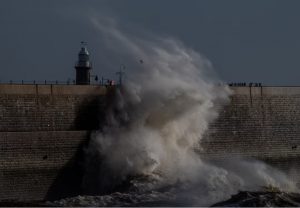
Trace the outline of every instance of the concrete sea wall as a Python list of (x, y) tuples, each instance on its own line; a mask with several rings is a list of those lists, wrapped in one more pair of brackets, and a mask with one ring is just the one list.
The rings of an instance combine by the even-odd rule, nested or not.
[[(88, 140), (91, 130), (97, 129), (101, 126), (103, 110), (106, 103), (106, 98), (110, 89), (102, 86), (46, 85), (0, 85), (0, 201), (7, 200), (34, 200), (55, 199), (82, 194), (83, 160), (82, 162), (83, 146)], [(220, 109), (220, 116), (210, 127), (201, 144), (202, 148), (199, 153), (208, 158), (224, 159), (236, 156), (261, 159), (270, 163), (288, 172), (295, 181), (300, 181), (297, 173), (300, 168), (299, 160), (300, 152), (300, 131), (299, 127), (300, 121), (300, 87), (231, 87), (233, 93), (228, 104)]]
[(82, 168), (80, 163), (82, 163), (82, 146), (88, 141), (91, 130), (98, 129), (101, 124), (101, 111), (105, 102), (105, 98), (110, 88), (99, 86), (50, 85), (0, 85), (0, 201), (7, 200), (34, 200), (53, 199), (80, 194), (81, 190)]
[(40, 132), (0, 132), (0, 151), (0, 200), (18, 200), (22, 201), (31, 200), (54, 199), (78, 194), (81, 190), (81, 184), (82, 170), (78, 167), (77, 160), (80, 160), (80, 151), (79, 147), (88, 139), (88, 132), (82, 131), (44, 131)]
[(289, 174), (289, 177), (297, 183), (300, 181), (300, 174), (298, 173), (300, 169), (300, 87), (232, 87), (233, 93), (228, 104), (221, 109), (219, 118), (211, 124), (206, 136), (202, 143), (202, 154), (206, 157), (223, 159), (234, 157), (255, 158), (265, 161)]

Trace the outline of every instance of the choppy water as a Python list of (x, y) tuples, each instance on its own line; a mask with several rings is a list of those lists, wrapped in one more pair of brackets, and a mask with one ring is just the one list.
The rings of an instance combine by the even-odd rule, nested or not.
[(54, 201), (38, 202), (18, 202), (14, 201), (6, 202), (0, 202), (0, 206), (28, 206), (32, 207), (36, 206), (63, 207), (107, 207), (120, 207), (124, 206), (139, 207), (161, 207), (159, 206), (167, 207), (206, 206), (231, 207), (264, 207), (290, 206), (300, 207), (300, 194), (284, 192), (275, 187), (260, 187), (260, 190), (254, 191), (237, 191), (237, 193), (229, 194), (227, 198), (221, 198), (217, 195), (213, 196), (214, 193), (219, 193), (218, 190), (203, 191), (201, 185), (194, 182), (181, 181), (171, 184), (163, 183), (158, 175), (154, 176), (146, 176), (144, 175), (132, 177), (127, 180), (113, 192), (101, 195), (93, 196), (77, 196)]
[(244, 192), (239, 192), (238, 194), (231, 197), (230, 199), (223, 202), (217, 203), (212, 206), (225, 207), (299, 207), (300, 205), (300, 194), (296, 193), (287, 193), (278, 191), (274, 192), (252, 192), (242, 191)]
[[(58, 201), (52, 202), (47, 202), (46, 205), (51, 206), (163, 206), (167, 207), (172, 206), (203, 206), (199, 201), (197, 204), (197, 196), (192, 196), (185, 198), (179, 198), (171, 193), (167, 192), (163, 193), (155, 191), (145, 193), (141, 194), (133, 193), (123, 193), (117, 192), (113, 194), (109, 195), (101, 196), (79, 196), (71, 198), (63, 199)], [(243, 191), (233, 196), (228, 200), (210, 205), (210, 206), (225, 207), (300, 207), (300, 195), (297, 193), (273, 192), (253, 192)]]
[[(41, 207), (46, 206), (53, 207), (71, 206), (75, 207), (106, 206), (146, 206), (151, 207), (162, 206), (166, 207), (171, 206), (198, 206), (187, 199), (180, 201), (170, 194), (166, 193), (164, 194), (157, 192), (151, 192), (139, 195), (128, 193), (123, 193), (117, 192), (113, 194), (101, 196), (80, 196), (58, 200), (59, 201), (47, 202), (0, 202), (0, 207), (5, 206), (6, 207), (10, 206), (17, 207), (23, 206), (36, 207), (36, 206)], [(243, 191), (231, 197), (230, 199), (210, 205), (210, 206), (223, 207), (300, 207), (300, 194), (296, 193), (274, 192), (253, 192)]]
[[(133, 179), (124, 187), (122, 192), (118, 191), (110, 194), (99, 196), (80, 196), (63, 199), (51, 202), (47, 202), (43, 205), (50, 206), (152, 206), (162, 206), (166, 207), (173, 206), (213, 206), (230, 207), (243, 206), (254, 207), (258, 206), (260, 207), (265, 206), (269, 207), (278, 206), (300, 206), (300, 194), (296, 193), (290, 193), (282, 192), (275, 188), (267, 188), (261, 187), (261, 191), (254, 192), (246, 191), (241, 191), (221, 202), (220, 201), (212, 202), (207, 202), (205, 193), (201, 192), (201, 188), (197, 187), (199, 184), (193, 184), (177, 182), (176, 184), (160, 186), (155, 188), (157, 180), (150, 177), (146, 177), (137, 177)], [(215, 200), (219, 200), (217, 195)], [(206, 193), (208, 197), (210, 193)]]
[[(180, 200), (170, 193), (163, 193), (155, 191), (151, 191), (143, 194), (131, 193), (123, 193), (117, 192), (109, 195), (97, 196), (80, 196), (58, 200), (59, 201), (47, 202), (4, 202), (0, 203), (0, 206), (26, 206), (33, 207), (37, 206), (41, 207), (46, 206), (53, 207), (71, 206), (75, 207), (106, 206), (146, 206), (151, 207), (162, 206), (166, 207), (173, 206), (201, 206), (201, 204), (193, 203), (195, 201), (188, 199), (184, 199)], [(241, 191), (227, 200), (210, 205), (208, 206), (225, 207), (300, 207), (300, 194), (296, 193), (274, 192), (255, 192)]]

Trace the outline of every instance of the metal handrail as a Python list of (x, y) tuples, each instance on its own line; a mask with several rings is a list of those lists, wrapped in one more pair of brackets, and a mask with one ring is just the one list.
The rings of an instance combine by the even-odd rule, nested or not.
[[(0, 79), (0, 85), (3, 84), (11, 84), (30, 85), (34, 84), (39, 85), (76, 85), (76, 81), (74, 80), (61, 81), (59, 80), (17, 80), (1, 81)], [(89, 84), (90, 85), (96, 85), (105, 86), (112, 85), (116, 85), (116, 84), (113, 80), (107, 79), (102, 78), (102, 79), (98, 81), (94, 81)]]

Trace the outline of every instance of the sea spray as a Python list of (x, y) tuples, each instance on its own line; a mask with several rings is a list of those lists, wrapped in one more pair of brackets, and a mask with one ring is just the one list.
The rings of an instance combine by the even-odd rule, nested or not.
[(127, 79), (122, 86), (118, 86), (112, 94), (106, 108), (103, 124), (98, 131), (93, 134), (87, 151), (87, 171), (84, 181), (84, 189), (93, 194), (106, 194), (118, 191), (122, 191), (141, 194), (149, 192), (153, 193), (157, 191), (162, 196), (169, 192), (175, 201), (188, 202), (188, 205), (208, 205), (225, 199), (239, 190), (255, 189), (272, 184), (282, 187), (294, 188), (284, 175), (261, 163), (238, 160), (229, 162), (220, 166), (214, 165), (202, 160), (194, 150), (198, 147), (202, 138), (210, 123), (217, 118), (219, 106), (227, 103), (230, 90), (226, 86), (217, 84), (221, 82), (214, 76), (211, 63), (192, 49), (187, 48), (179, 41), (169, 38), (152, 38), (152, 41), (126, 35), (113, 26), (104, 22), (93, 19), (94, 25), (101, 33), (108, 49), (113, 51), (127, 61), (126, 68)]

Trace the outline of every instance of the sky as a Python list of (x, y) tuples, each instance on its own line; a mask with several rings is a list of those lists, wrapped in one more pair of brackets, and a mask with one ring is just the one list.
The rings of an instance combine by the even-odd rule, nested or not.
[(108, 63), (108, 55), (101, 45), (101, 35), (91, 22), (91, 17), (100, 16), (105, 16), (116, 20), (122, 31), (130, 33), (153, 34), (158, 37), (172, 37), (179, 40), (211, 61), (216, 72), (224, 82), (260, 82), (266, 85), (299, 85), (300, 70), (300, 23), (300, 1), (294, 0), (171, 0), (25, 0), (1, 0), (0, 11), (0, 63), (0, 82), (6, 82), (10, 80), (58, 80), (63, 81), (75, 79), (75, 71), (74, 66), (80, 47), (80, 41), (87, 41), (94, 68), (92, 74), (116, 79), (115, 72), (119, 70), (121, 64), (126, 64), (126, 60), (118, 60), (112, 63)]

